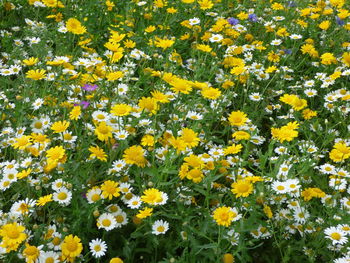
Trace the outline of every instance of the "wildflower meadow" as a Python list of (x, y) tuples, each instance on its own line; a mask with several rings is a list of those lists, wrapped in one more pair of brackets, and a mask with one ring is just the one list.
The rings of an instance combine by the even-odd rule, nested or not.
[(350, 0), (100, 0), (0, 0), (0, 263), (48, 263), (71, 262), (121, 263), (146, 262), (175, 263), (250, 262), (259, 263), (316, 262), (350, 263)]

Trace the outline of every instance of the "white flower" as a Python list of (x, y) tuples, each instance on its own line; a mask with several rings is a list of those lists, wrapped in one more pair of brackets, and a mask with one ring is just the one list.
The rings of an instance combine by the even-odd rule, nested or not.
[(137, 209), (141, 206), (142, 202), (140, 197), (136, 196), (134, 196), (127, 202), (127, 206), (132, 209)]
[(67, 188), (63, 187), (58, 190), (58, 191), (53, 194), (53, 200), (64, 206), (69, 205), (70, 202), (72, 198), (72, 194)]
[(89, 204), (99, 201), (101, 198), (101, 192), (102, 192), (100, 188), (93, 188), (91, 189), (87, 192), (86, 197), (88, 201)]
[(280, 194), (283, 194), (288, 192), (288, 188), (285, 182), (275, 181), (272, 185), (272, 189), (276, 192)]
[(97, 110), (99, 111), (95, 111), (92, 113), (92, 117), (95, 121), (102, 122), (102, 121), (107, 122), (110, 118), (109, 114), (103, 111)]
[(35, 110), (39, 109), (43, 104), (44, 102), (44, 100), (40, 98), (36, 99), (32, 104), (32, 108)]
[(107, 249), (107, 245), (105, 241), (103, 241), (100, 239), (94, 239), (89, 242), (89, 245), (90, 251), (95, 258), (100, 258), (98, 257), (104, 256)]
[(279, 39), (275, 39), (273, 40), (272, 40), (270, 44), (274, 46), (277, 46), (281, 44), (282, 42), (283, 41)]
[(189, 19), (189, 23), (191, 26), (195, 25), (200, 24), (200, 19), (196, 17), (195, 17), (191, 19)]
[(224, 37), (220, 34), (213, 34), (209, 39), (210, 42), (220, 42), (223, 38)]
[(114, 137), (118, 140), (124, 140), (128, 137), (129, 133), (127, 131), (123, 130), (122, 130), (120, 131), (119, 131), (115, 133), (114, 132)]
[(294, 40), (297, 40), (302, 38), (302, 35), (296, 34), (291, 34), (289, 37)]
[(328, 227), (330, 228), (326, 228), (324, 231), (325, 234), (328, 239), (332, 240), (332, 245), (334, 245), (341, 244), (341, 245), (346, 243), (348, 239), (347, 240), (346, 234), (347, 233), (340, 229), (339, 229), (336, 227)]
[(104, 229), (107, 231), (109, 231), (115, 228), (117, 224), (115, 217), (112, 214), (108, 213), (103, 213), (102, 216), (101, 214), (97, 220), (97, 225), (99, 229), (103, 228)]
[(119, 212), (115, 215), (114, 215), (116, 222), (116, 226), (117, 228), (123, 226), (121, 225), (126, 225), (128, 221), (126, 213), (120, 210), (120, 212)]
[(39, 263), (45, 263), (49, 262), (54, 263), (58, 263), (60, 262), (59, 258), (59, 254), (57, 252), (51, 251), (41, 251), (40, 254), (39, 259)]
[(160, 234), (164, 234), (168, 231), (169, 227), (169, 226), (168, 222), (162, 220), (159, 220), (155, 221), (152, 227), (152, 234), (158, 235)]

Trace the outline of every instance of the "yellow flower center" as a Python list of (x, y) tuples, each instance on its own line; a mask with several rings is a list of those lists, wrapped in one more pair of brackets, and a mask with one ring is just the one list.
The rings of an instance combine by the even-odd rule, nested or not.
[(92, 201), (95, 202), (99, 200), (100, 200), (100, 195), (96, 194), (93, 194), (91, 198)]
[(48, 257), (47, 259), (46, 257), (45, 263), (54, 263), (54, 259), (52, 257)]
[(95, 245), (94, 248), (95, 251), (97, 252), (101, 251), (101, 246), (99, 245)]
[(282, 191), (283, 189), (284, 191), (285, 187), (281, 185), (277, 186), (277, 189)]
[(165, 229), (164, 226), (158, 226), (157, 229), (158, 232), (164, 232)]
[(66, 243), (67, 250), (69, 250), (71, 252), (75, 251), (75, 249), (76, 251), (78, 247), (76, 242), (72, 241)]
[(58, 246), (60, 244), (61, 240), (59, 237), (54, 237), (53, 241), (52, 239), (52, 244), (56, 246)]
[(102, 225), (106, 227), (109, 227), (111, 225), (111, 221), (109, 219), (106, 219), (102, 220)]
[(243, 193), (247, 192), (249, 189), (249, 185), (245, 184), (240, 184), (242, 185), (238, 185), (237, 188), (238, 192)]
[(336, 233), (333, 233), (329, 236), (333, 239), (336, 240), (340, 240), (341, 239), (341, 235), (340, 234), (335, 232)]
[(116, 215), (116, 220), (118, 223), (122, 223), (124, 221), (124, 217), (122, 215), (118, 215), (117, 217)]
[(57, 197), (59, 200), (65, 200), (67, 198), (67, 194), (64, 192), (62, 192), (58, 194)]
[(35, 128), (37, 129), (41, 129), (43, 125), (41, 122), (36, 122), (34, 125)]
[(16, 229), (12, 229), (14, 230), (11, 230), (7, 232), (7, 236), (12, 239), (17, 239), (20, 235), (19, 231)]

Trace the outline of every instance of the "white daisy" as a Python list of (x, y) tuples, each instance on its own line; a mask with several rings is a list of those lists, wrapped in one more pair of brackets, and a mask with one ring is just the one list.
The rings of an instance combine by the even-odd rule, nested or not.
[(332, 245), (343, 244), (345, 244), (348, 240), (348, 238), (346, 236), (346, 232), (342, 231), (344, 230), (339, 229), (336, 227), (328, 227), (330, 228), (326, 228), (324, 231), (325, 234), (328, 239), (332, 240)]
[(132, 209), (138, 209), (142, 204), (141, 198), (138, 196), (134, 196), (127, 202), (127, 206)]
[(123, 226), (121, 225), (126, 225), (128, 221), (126, 213), (120, 210), (120, 212), (115, 215), (114, 215), (116, 222), (116, 226), (117, 228)]
[(101, 194), (102, 192), (100, 188), (93, 188), (89, 190), (86, 195), (87, 200), (89, 204), (94, 203), (98, 201), (102, 198)]
[(54, 263), (58, 263), (60, 262), (59, 258), (59, 254), (57, 252), (51, 251), (41, 251), (40, 254), (39, 259), (39, 263), (49, 263), (47, 262)]
[(109, 231), (115, 228), (117, 223), (115, 218), (112, 214), (108, 213), (103, 213), (102, 216), (101, 214), (97, 220), (97, 227), (100, 229), (106, 229), (104, 230)]
[(169, 226), (168, 222), (161, 220), (157, 220), (157, 222), (156, 220), (152, 226), (152, 234), (158, 235), (160, 234), (164, 234), (168, 231), (169, 227)]
[(224, 37), (220, 34), (212, 34), (212, 35), (209, 39), (210, 42), (220, 42), (223, 38)]
[(97, 110), (99, 111), (95, 111), (92, 113), (92, 117), (95, 121), (102, 122), (102, 121), (107, 122), (110, 118), (109, 114), (103, 111)]
[(53, 200), (64, 206), (69, 205), (72, 198), (72, 194), (67, 188), (63, 187), (58, 190), (58, 191), (53, 194)]
[(98, 257), (104, 256), (107, 249), (107, 245), (105, 241), (103, 241), (100, 239), (94, 239), (89, 242), (89, 245), (90, 251), (95, 258), (100, 258)]
[(200, 19), (196, 17), (195, 17), (191, 19), (189, 19), (189, 23), (191, 26), (195, 25), (200, 24)]

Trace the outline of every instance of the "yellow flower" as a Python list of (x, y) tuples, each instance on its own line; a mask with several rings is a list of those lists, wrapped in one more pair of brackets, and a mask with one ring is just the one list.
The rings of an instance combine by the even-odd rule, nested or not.
[(64, 158), (65, 154), (65, 149), (61, 146), (55, 146), (57, 147), (52, 147), (46, 151), (46, 156), (49, 160), (54, 162), (58, 162)]
[(244, 125), (247, 121), (248, 120), (247, 116), (244, 112), (238, 111), (234, 111), (229, 115), (228, 119), (231, 125), (234, 126), (239, 126), (237, 127)]
[(342, 61), (346, 66), (350, 67), (350, 52), (344, 52), (342, 56)]
[(197, 44), (196, 46), (196, 50), (197, 49), (204, 52), (208, 52), (208, 53), (212, 51), (212, 49), (209, 45), (201, 44)]
[(110, 81), (114, 81), (119, 79), (123, 77), (124, 75), (125, 74), (121, 71), (114, 71), (116, 72), (111, 72), (106, 75), (107, 80)]
[(141, 145), (144, 146), (154, 146), (155, 142), (155, 140), (154, 136), (147, 134), (148, 135), (143, 136), (141, 140)]
[(36, 203), (37, 206), (43, 206), (48, 203), (52, 201), (52, 194), (48, 194), (50, 195), (46, 195), (39, 198)]
[(115, 104), (111, 109), (110, 113), (115, 116), (125, 116), (129, 115), (132, 109), (132, 107), (127, 104)]
[(16, 142), (11, 145), (16, 149), (24, 150), (27, 147), (33, 144), (31, 142), (32, 138), (33, 137), (24, 135), (20, 137), (15, 139)]
[(138, 102), (138, 106), (142, 109), (140, 110), (145, 110), (149, 112), (151, 113), (149, 114), (154, 114), (158, 111), (159, 107), (158, 103), (157, 105), (157, 100), (152, 97), (142, 97)]
[(25, 65), (30, 66), (37, 64), (39, 61), (39, 59), (35, 57), (30, 57), (29, 59), (25, 59), (21, 61), (25, 64)]
[(242, 131), (237, 131), (233, 133), (232, 136), (235, 140), (246, 140), (250, 139), (250, 134), (248, 132)]
[(39, 69), (35, 70), (29, 70), (26, 74), (26, 78), (29, 78), (35, 80), (40, 80), (46, 78), (46, 70), (42, 69)]
[(81, 35), (79, 34), (84, 34), (86, 32), (86, 28), (85, 27), (81, 25), (80, 21), (74, 18), (71, 18), (67, 20), (66, 25), (67, 31), (68, 31), (74, 34)]
[(153, 204), (161, 203), (163, 200), (162, 196), (162, 192), (157, 189), (153, 188), (149, 188), (151, 189), (146, 189), (143, 193), (142, 197), (141, 195), (141, 199), (144, 203), (155, 205)]
[(223, 207), (216, 208), (213, 213), (213, 217), (217, 224), (223, 226), (227, 227), (230, 226), (235, 216), (235, 214), (230, 207), (223, 206)]
[(325, 53), (321, 55), (321, 63), (325, 65), (327, 65), (336, 64), (337, 62), (337, 61), (333, 54), (331, 53)]
[(22, 179), (28, 177), (32, 170), (29, 168), (27, 170), (23, 170), (20, 172), (16, 174), (16, 176), (18, 179)]
[(204, 10), (211, 9), (214, 5), (212, 1), (210, 0), (199, 0), (198, 3), (200, 5), (200, 9)]
[(126, 163), (131, 165), (134, 164), (140, 167), (145, 167), (147, 160), (144, 156), (145, 154), (144, 149), (140, 146), (135, 145), (126, 149), (124, 152), (123, 158)]
[(238, 180), (238, 181), (233, 183), (232, 186), (231, 192), (234, 194), (235, 194), (236, 198), (241, 197), (246, 197), (250, 195), (253, 191), (253, 186), (251, 182), (243, 179), (244, 180)]
[(150, 33), (156, 30), (156, 27), (153, 25), (148, 26), (145, 30), (145, 32)]
[(62, 133), (69, 127), (70, 123), (71, 122), (65, 121), (58, 121), (54, 123), (51, 126), (51, 130), (55, 131), (53, 132), (56, 133)]
[(331, 22), (327, 20), (325, 21), (324, 21), (319, 24), (319, 28), (323, 30), (326, 30), (330, 27), (331, 23)]
[(109, 262), (110, 263), (123, 263), (124, 261), (118, 257), (114, 257), (116, 258), (112, 258)]
[(62, 259), (64, 260), (68, 259), (66, 260), (73, 262), (75, 257), (79, 256), (83, 249), (83, 247), (80, 238), (76, 236), (70, 235), (65, 237), (63, 242), (61, 245), (62, 255)]
[(266, 216), (270, 219), (273, 217), (273, 214), (270, 207), (266, 205), (265, 204), (263, 210)]
[(191, 148), (196, 147), (199, 143), (200, 140), (197, 135), (199, 134), (195, 132), (192, 129), (188, 128), (183, 128), (181, 132), (181, 136), (180, 137), (183, 142), (184, 142), (186, 147)]
[(139, 210), (139, 213), (137, 214), (136, 215), (137, 218), (142, 219), (143, 219), (152, 215), (153, 209), (154, 208), (146, 208), (142, 210)]
[(19, 225), (15, 222), (13, 223), (9, 223), (2, 226), (0, 230), (0, 235), (2, 238), (2, 242), (0, 246), (4, 248), (5, 248), (7, 253), (11, 251), (16, 251), (18, 247), (27, 237), (28, 236), (24, 233), (25, 227)]
[(210, 87), (206, 87), (201, 90), (201, 93), (203, 97), (208, 99), (215, 100), (219, 97), (221, 96), (221, 91), (218, 89)]
[(156, 41), (154, 41), (155, 46), (158, 47), (162, 48), (164, 50), (172, 46), (175, 42), (174, 40), (167, 39), (163, 39), (156, 37)]
[(106, 122), (102, 121), (104, 122), (100, 122), (98, 126), (96, 126), (94, 133), (98, 138), (99, 140), (107, 142), (110, 139), (108, 138), (112, 138), (112, 131), (113, 131), (112, 127), (106, 124)]
[(229, 146), (224, 149), (224, 154), (227, 155), (232, 154), (236, 154), (240, 152), (242, 150), (243, 146), (240, 144), (234, 144), (230, 146)]
[(79, 119), (79, 118), (81, 114), (81, 107), (79, 106), (74, 106), (69, 115), (69, 117), (71, 120), (75, 120)]
[(198, 183), (202, 181), (204, 177), (204, 175), (202, 171), (198, 169), (194, 168), (196, 169), (193, 169), (189, 170), (186, 174), (186, 178), (193, 181), (194, 183)]
[(350, 156), (350, 147), (345, 144), (346, 143), (339, 142), (334, 145), (332, 150), (329, 155), (330, 159), (335, 162), (341, 162), (349, 158)]
[(26, 246), (22, 253), (22, 255), (26, 258), (26, 262), (28, 263), (32, 263), (36, 262), (36, 260), (39, 256), (40, 255), (40, 251), (36, 246), (32, 246), (28, 244), (26, 244)]
[(231, 253), (227, 253), (223, 255), (222, 260), (223, 263), (234, 263), (234, 258), (232, 254)]
[(102, 190), (102, 194), (103, 198), (108, 198), (110, 201), (113, 197), (117, 197), (120, 196), (120, 188), (118, 187), (119, 183), (111, 180), (107, 180), (101, 185), (100, 189)]
[(192, 90), (192, 86), (189, 81), (179, 78), (175, 77), (168, 83), (172, 86), (171, 89), (172, 90), (176, 93), (178, 93), (180, 92), (184, 94), (189, 94)]
[(91, 153), (89, 157), (89, 159), (97, 158), (98, 159), (105, 162), (107, 161), (107, 155), (102, 148), (101, 148), (97, 146), (96, 147), (92, 146), (88, 148)]
[(168, 96), (163, 93), (159, 91), (155, 91), (157, 90), (153, 91), (152, 90), (151, 94), (154, 99), (158, 102), (162, 103), (166, 103), (170, 102)]
[(308, 120), (312, 118), (313, 117), (317, 116), (317, 112), (310, 109), (306, 109), (302, 111), (302, 116), (303, 114), (304, 119)]

